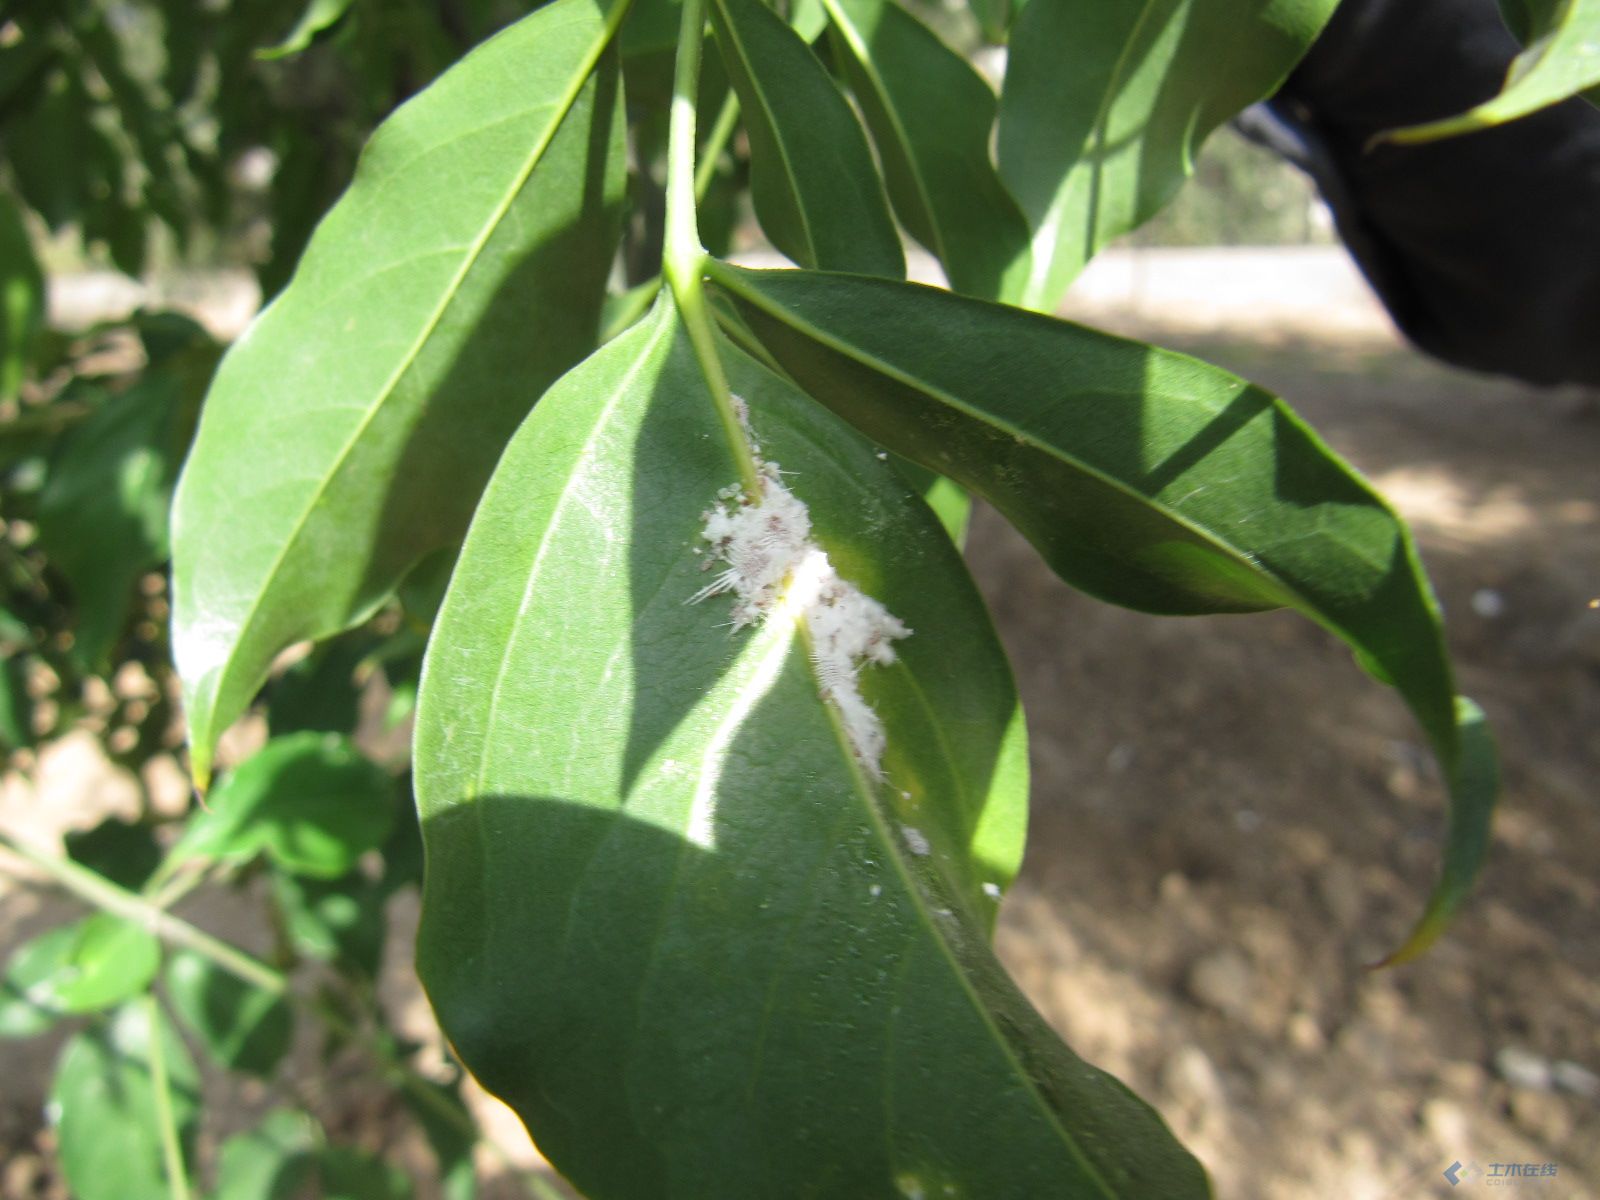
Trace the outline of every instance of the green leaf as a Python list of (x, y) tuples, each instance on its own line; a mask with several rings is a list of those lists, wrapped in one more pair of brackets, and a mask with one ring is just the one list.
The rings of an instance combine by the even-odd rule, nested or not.
[(64, 1047), (50, 1091), (50, 1110), (55, 1121), (60, 1165), (75, 1200), (167, 1200), (171, 1197), (162, 1156), (162, 1145), (149, 1060), (152, 1038), (159, 1038), (173, 1115), (182, 1145), (191, 1142), (198, 1109), (198, 1080), (195, 1067), (176, 1032), (153, 1005), (135, 1003), (118, 1011), (105, 1023), (76, 1034)]
[(203, 382), (180, 370), (150, 368), (124, 392), (102, 400), (93, 414), (63, 437), (52, 456), (39, 504), (39, 538), (51, 561), (70, 583), (76, 615), (74, 656), (89, 669), (103, 668), (125, 623), (138, 577), (167, 558), (169, 508), (179, 466), (193, 426), (195, 408)]
[(1436, 140), (1506, 123), (1600, 86), (1600, 0), (1548, 0), (1519, 15), (1527, 48), (1513, 60), (1500, 93), (1460, 115), (1394, 130), (1380, 136), (1380, 140), (1406, 144)]
[(867, 141), (851, 108), (825, 68), (795, 31), (760, 0), (712, 0), (710, 7), (717, 42), (741, 106), (751, 150), (751, 197), (762, 228), (778, 250), (800, 265), (903, 278), (904, 257)]
[(1140, 0), (1136, 3), (1106, 3), (1102, 0), (1029, 0), (1012, 27), (998, 131), (999, 173), (1023, 207), (1033, 233), (1032, 273), (1020, 299), (1027, 308), (1053, 310), (1076, 274), (1105, 243), (1141, 224), (1168, 202), (1191, 172), (1200, 145), (1219, 124), (1276, 90), (1331, 15), (1337, 0)]
[(272, 881), (273, 895), (282, 916), (285, 932), (297, 952), (314, 959), (340, 965), (347, 974), (367, 979), (376, 979), (387, 929), (384, 913), (385, 890), (357, 871), (341, 879), (326, 881), (276, 873)]
[(309, 0), (297, 22), (279, 43), (256, 51), (256, 58), (264, 60), (273, 60), (297, 54), (307, 48), (315, 37), (340, 21), (352, 6), (353, 0)]
[(1411, 955), (1435, 935), (1481, 863), (1496, 784), (1492, 765), (1462, 741), (1488, 738), (1462, 729), (1469, 714), (1458, 709), (1439, 613), (1408, 531), (1392, 510), (1279, 399), (1220, 369), (1185, 356), (1052, 319), (906, 284), (791, 271), (751, 272), (716, 264), (713, 277), (738, 299), (747, 323), (790, 375), (875, 440), (980, 494), (1009, 518), (1063, 579), (1107, 601), (1156, 613), (1242, 612), (1292, 606), (1342, 638), (1398, 688), (1428, 735), (1452, 789), (1452, 826), (1444, 876), (1426, 919), (1400, 953)]
[(4, 980), (0, 982), (0, 1037), (30, 1036), (49, 1028), (58, 1016), (104, 1010), (146, 990), (160, 966), (160, 942), (146, 929), (108, 913), (95, 913), (81, 920), (59, 926), (19, 947), (9, 962)]
[(361, 855), (381, 845), (393, 822), (393, 780), (343, 736), (306, 731), (275, 738), (231, 772), (210, 796), (208, 807), (193, 814), (184, 834), (169, 856), (170, 863), (197, 858), (243, 862), (263, 852), (284, 870), (320, 878), (336, 878), (351, 870)]
[(930, 30), (892, 0), (826, 0), (842, 49), (843, 66), (883, 161), (890, 199), (905, 228), (938, 258), (953, 289), (990, 299), (1015, 299), (1028, 279), (1029, 232), (1021, 211), (998, 177), (989, 155), (997, 104), (989, 85)]
[(280, 1109), (268, 1113), (257, 1128), (228, 1138), (220, 1148), (217, 1186), (211, 1194), (211, 1200), (296, 1200), (303, 1195), (314, 1167), (313, 1151), (316, 1137), (312, 1120), (303, 1113)]
[(614, 55), (606, 52), (624, 5), (602, 9), (590, 0), (556, 0), (478, 48), (384, 123), (367, 147), (350, 189), (319, 226), (290, 285), (228, 352), (212, 388), (174, 509), (174, 646), (184, 686), (195, 778), (206, 785), (215, 738), (249, 703), (278, 651), (301, 639), (326, 637), (367, 617), (418, 559), (459, 539), (502, 445), (544, 388), (592, 345), (616, 236), (624, 174), (623, 120)]
[(1003, 656), (949, 538), (873, 447), (748, 357), (724, 346), (724, 359), (765, 453), (810, 511), (813, 534), (838, 572), (911, 626), (894, 665), (863, 668), (860, 686), (888, 733), (881, 783), (854, 756), (839, 711), (823, 697), (790, 599), (756, 630), (730, 631), (726, 597), (692, 601), (708, 578), (695, 551), (716, 494), (738, 478), (736, 461), (669, 302), (558, 383), (507, 450), (475, 519), (428, 651), (417, 734), (417, 787), (429, 857), (417, 965), (447, 1036), (477, 1077), (518, 1111), (549, 1158), (594, 1200), (639, 1195), (678, 1197), (961, 1195), (1204, 1196), (1203, 1175), (1152, 1114), (1119, 1084), (1073, 1057), (1004, 976), (985, 939), (994, 888), (1015, 870), (1026, 806), (1021, 720)]
[(161, 853), (152, 826), (143, 822), (129, 822), (109, 816), (91, 830), (66, 833), (64, 841), (67, 853), (71, 859), (97, 872), (127, 890), (136, 891), (143, 887), (160, 863)]
[(77, 922), (55, 927), (17, 947), (10, 956), (4, 977), (0, 981), (0, 1038), (30, 1037), (48, 1030), (62, 1014), (56, 992), (56, 981), (67, 967), (78, 936)]
[(81, 1013), (104, 1010), (143, 992), (154, 978), (160, 964), (161, 948), (154, 934), (132, 922), (106, 913), (96, 913), (78, 923), (70, 952), (54, 980), (55, 1006), (64, 1013)]
[(293, 1031), (293, 1012), (286, 998), (246, 983), (195, 952), (179, 950), (172, 955), (165, 974), (168, 993), (176, 1013), (216, 1063), (228, 1069), (265, 1077), (270, 1076), (288, 1051)]
[(317, 1151), (316, 1163), (322, 1185), (318, 1193), (321, 1200), (409, 1200), (412, 1194), (411, 1183), (402, 1170), (371, 1155), (349, 1147), (330, 1146)]
[(45, 299), (43, 276), (34, 255), (20, 205), (8, 192), (0, 191), (0, 404), (14, 400), (28, 368), (34, 343), (43, 319)]
[[(934, 513), (957, 548), (964, 548), (971, 511), (970, 498), (962, 488), (950, 480), (914, 462), (893, 454), (889, 460)], [(887, 456), (890, 452), (880, 452)]]

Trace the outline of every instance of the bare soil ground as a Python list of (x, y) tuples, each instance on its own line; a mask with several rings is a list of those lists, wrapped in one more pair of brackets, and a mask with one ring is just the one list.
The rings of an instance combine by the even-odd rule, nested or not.
[[(1441, 1173), (1455, 1161), (1486, 1172), (1470, 1188), (1487, 1187), (1496, 1164), (1553, 1164), (1556, 1175), (1506, 1181), (1536, 1200), (1600, 1196), (1600, 737), (1600, 472), (1600, 410), (1593, 400), (1447, 372), (1404, 351), (1347, 306), (1329, 314), (1336, 339), (1304, 340), (1302, 326), (1231, 313), (1215, 321), (1135, 305), (1097, 311), (1097, 321), (1202, 354), (1282, 393), (1392, 498), (1413, 523), (1448, 617), (1462, 689), (1485, 705), (1501, 740), (1506, 788), (1489, 866), (1471, 906), (1438, 946), (1418, 963), (1376, 974), (1363, 968), (1399, 940), (1418, 913), (1436, 867), (1444, 804), (1438, 780), (1409, 715), (1328, 636), (1295, 616), (1162, 620), (1116, 610), (1069, 591), (993, 513), (979, 513), (968, 553), (1014, 661), (1032, 726), (1035, 802), (1030, 857), (1001, 921), (999, 951), (1032, 999), (1075, 1048), (1150, 1099), (1212, 1170), (1219, 1196), (1233, 1200), (1457, 1196)], [(0, 822), (44, 836), (131, 804), (130, 787), (79, 742), (44, 756), (33, 777), (0, 784)], [(0, 1042), (0, 1197), (58, 1196), (39, 1123), (53, 1045)], [(393, 1137), (396, 1107), (383, 1096), (331, 1082), (344, 1133), (410, 1163), (419, 1149)], [(60, 906), (0, 882), (0, 950), (59, 918)], [(427, 1026), (426, 1009), (408, 972), (403, 928), (386, 972), (388, 1001), (410, 1030)], [(248, 914), (190, 913), (249, 942)], [(503, 1109), (491, 1119), (502, 1141), (523, 1137)]]
[[(999, 938), (1002, 958), (1073, 1047), (1150, 1098), (1211, 1169), (1221, 1198), (1402, 1197), (1456, 1194), (1440, 1174), (1456, 1160), (1492, 1175), (1496, 1163), (1554, 1164), (1556, 1176), (1508, 1180), (1527, 1196), (1600, 1196), (1600, 1112), (1590, 1076), (1600, 1065), (1600, 610), (1600, 412), (1592, 402), (1442, 370), (1397, 347), (1367, 342), (1334, 346), (1255, 339), (1192, 347), (1289, 398), (1412, 521), (1447, 617), (1462, 690), (1483, 703), (1499, 735), (1506, 786), (1490, 862), (1470, 907), (1436, 949), (1414, 964), (1376, 973), (1362, 967), (1395, 946), (1419, 911), (1436, 865), (1442, 817), (1441, 787), (1408, 715), (1330, 637), (1293, 615), (1160, 620), (1114, 609), (1072, 592), (1041, 569), (1030, 548), (991, 513), (980, 516), (968, 553), (1019, 675), (1033, 739), (1034, 822), (1023, 879), (1008, 903)], [(1132, 331), (1171, 344), (1182, 339), (1139, 320)]]

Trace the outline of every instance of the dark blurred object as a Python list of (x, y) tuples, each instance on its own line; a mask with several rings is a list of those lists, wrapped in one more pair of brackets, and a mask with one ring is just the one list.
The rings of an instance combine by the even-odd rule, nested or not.
[(1499, 127), (1414, 146), (1370, 143), (1383, 131), (1456, 114), (1496, 94), (1519, 47), (1492, 0), (1345, 0), (1318, 41), (1270, 105), (1252, 110), (1239, 122), (1245, 134), (1276, 149), (1311, 174), (1333, 212), (1339, 233), (1401, 330), (1420, 348), (1451, 363), (1543, 384), (1577, 383), (1600, 387), (1600, 109), (1577, 98)]

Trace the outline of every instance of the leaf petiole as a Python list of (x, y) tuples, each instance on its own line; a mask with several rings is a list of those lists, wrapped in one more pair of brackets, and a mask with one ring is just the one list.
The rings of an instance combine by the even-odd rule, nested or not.
[(699, 236), (696, 215), (696, 100), (705, 22), (705, 0), (685, 0), (676, 57), (669, 125), (663, 277), (669, 286), (739, 470), (741, 487), (752, 500), (761, 496), (759, 468), (734, 405), (718, 351), (702, 284), (708, 257)]

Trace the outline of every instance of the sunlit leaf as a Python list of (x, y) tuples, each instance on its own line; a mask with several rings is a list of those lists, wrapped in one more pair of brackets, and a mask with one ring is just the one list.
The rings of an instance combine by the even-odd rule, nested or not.
[(1381, 139), (1404, 144), (1423, 142), (1499, 125), (1600, 87), (1600, 0), (1537, 0), (1519, 19), (1527, 45), (1509, 67), (1504, 85), (1498, 94), (1460, 115), (1389, 131)]
[(620, 14), (587, 0), (556, 0), (481, 46), (386, 121), (368, 144), (352, 186), (317, 230), (292, 282), (227, 354), (212, 388), (174, 508), (174, 645), (185, 693), (194, 774), (204, 785), (216, 736), (248, 705), (278, 651), (300, 639), (325, 637), (366, 617), (420, 557), (459, 538), (502, 444), (548, 383), (592, 345), (615, 239), (623, 176), (622, 116), (614, 58), (606, 52)]
[(1436, 935), (1482, 861), (1496, 784), (1492, 751), (1476, 710), (1457, 701), (1437, 607), (1409, 533), (1395, 513), (1282, 402), (1260, 388), (1198, 360), (1061, 321), (914, 285), (797, 271), (752, 272), (717, 264), (714, 278), (738, 299), (747, 323), (792, 377), (873, 439), (981, 495), (1008, 517), (1063, 579), (1107, 601), (1156, 613), (1242, 612), (1291, 606), (1341, 637), (1405, 697), (1435, 749), (1453, 794), (1445, 873), (1425, 919), (1399, 953), (1408, 957)]
[(883, 160), (890, 199), (907, 230), (939, 259), (954, 290), (992, 299), (1015, 299), (1028, 278), (1028, 228), (1015, 201), (1000, 181), (989, 156), (997, 103), (988, 83), (931, 31), (892, 0), (826, 0), (842, 49), (841, 60)]
[(1019, 201), (1032, 229), (1032, 271), (1019, 302), (1035, 310), (1052, 311), (1075, 276), (1105, 243), (1144, 222), (1170, 200), (1191, 171), (1201, 142), (1218, 126), (1249, 105), (1273, 92), (1308, 48), (1335, 7), (1336, 0), (1138, 0), (1119, 4), (1098, 0), (1029, 0), (1012, 26), (998, 130), (999, 173)]
[(266, 60), (279, 59), (299, 53), (309, 46), (315, 37), (340, 21), (351, 7), (353, 0), (308, 0), (297, 22), (280, 41), (274, 45), (257, 51), (257, 57)]
[(564, 378), (508, 447), (468, 538), (428, 654), (417, 734), (417, 787), (429, 857), (418, 967), (449, 1040), (478, 1078), (519, 1112), (552, 1162), (595, 1200), (621, 1196), (1206, 1195), (1203, 1175), (1149, 1111), (1116, 1082), (1073, 1057), (1004, 976), (985, 939), (994, 896), (1017, 865), (1025, 790), (1020, 721), (1003, 657), (948, 537), (870, 445), (753, 361), (724, 346), (735, 391), (748, 402), (753, 435), (809, 510), (813, 535), (839, 573), (911, 626), (894, 665), (862, 667), (859, 686), (888, 733), (880, 783), (855, 756), (840, 710), (823, 697), (797, 613), (781, 605), (755, 629), (730, 630), (728, 598), (701, 599), (704, 513), (739, 473), (670, 303)]
[(79, 932), (74, 923), (57, 926), (17, 946), (11, 953), (0, 983), (0, 1037), (16, 1038), (33, 1036), (50, 1028), (62, 1014), (55, 988), (56, 981), (67, 966)]
[(392, 782), (388, 775), (342, 736), (308, 731), (277, 737), (229, 773), (210, 796), (207, 807), (194, 813), (170, 858), (171, 863), (198, 858), (243, 862), (262, 852), (287, 871), (319, 878), (334, 878), (349, 872), (361, 855), (381, 844), (393, 823)]
[(60, 971), (53, 977), (54, 1005), (64, 1013), (84, 1013), (109, 1008), (143, 992), (154, 978), (160, 963), (160, 943), (147, 928), (109, 913), (95, 913), (76, 924), (74, 940)]
[(763, 230), (780, 251), (801, 265), (903, 278), (904, 256), (863, 131), (839, 88), (800, 36), (760, 0), (711, 0), (712, 21), (723, 60), (740, 102), (751, 145), (751, 197)]
[(151, 1039), (159, 1038), (173, 1119), (182, 1145), (191, 1141), (198, 1111), (198, 1080), (195, 1067), (177, 1034), (152, 1006), (141, 1003), (120, 1008), (107, 1022), (77, 1033), (63, 1049), (50, 1090), (50, 1110), (55, 1121), (60, 1165), (75, 1200), (170, 1200), (171, 1192), (165, 1170), (150, 1062)]

